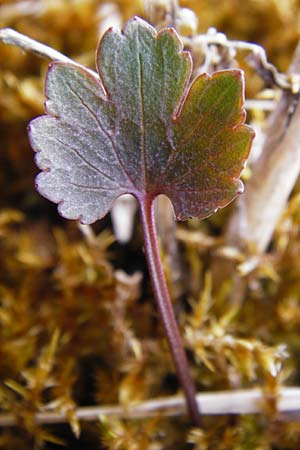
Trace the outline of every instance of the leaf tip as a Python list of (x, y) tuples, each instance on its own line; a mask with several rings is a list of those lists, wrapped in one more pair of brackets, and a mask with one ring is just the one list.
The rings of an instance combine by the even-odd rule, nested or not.
[(145, 20), (142, 18), (136, 15), (131, 18), (126, 22), (122, 28), (122, 29), (112, 26), (107, 29), (104, 33), (98, 44), (98, 48), (97, 51), (98, 51), (102, 44), (106, 36), (110, 34), (116, 34), (125, 36), (140, 28), (148, 29), (156, 37), (157, 33), (156, 29)]
[(157, 35), (157, 33), (156, 29), (145, 20), (139, 16), (137, 15), (135, 16), (134, 16), (126, 22), (122, 29), (122, 33), (125, 34), (131, 29), (134, 28), (145, 28), (151, 31), (153, 35)]

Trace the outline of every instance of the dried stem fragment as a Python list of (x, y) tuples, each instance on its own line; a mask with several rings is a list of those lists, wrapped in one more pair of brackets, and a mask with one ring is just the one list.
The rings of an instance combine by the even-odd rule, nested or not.
[[(152, 417), (159, 415), (172, 417), (184, 414), (185, 410), (185, 400), (183, 396), (178, 396), (174, 397), (167, 397), (146, 401), (130, 407), (131, 408), (111, 405), (78, 408), (75, 413), (77, 419), (84, 421), (96, 421), (102, 416), (112, 416), (127, 419), (142, 419)], [(254, 414), (261, 414), (263, 409), (262, 406), (264, 402), (273, 399), (265, 398), (263, 392), (255, 389), (244, 390), (212, 392), (197, 394), (197, 400), (201, 406), (202, 415)], [(292, 387), (280, 389), (277, 396), (277, 411), (283, 413), (288, 413), (299, 414), (300, 408), (300, 388)], [(67, 413), (47, 412), (37, 413), (35, 417), (38, 424), (51, 424), (68, 422)], [(16, 425), (16, 418), (10, 414), (2, 414), (0, 417), (0, 427), (10, 427)]]
[[(263, 253), (267, 248), (271, 240), (276, 224), (286, 205), (289, 196), (300, 173), (300, 129), (299, 125), (300, 117), (300, 110), (299, 95), (285, 91), (270, 118), (267, 135), (261, 155), (255, 162), (252, 168), (253, 175), (246, 187), (245, 194), (239, 198), (236, 210), (230, 221), (226, 237), (227, 244), (236, 246), (244, 250), (251, 248), (253, 252)], [(289, 73), (300, 73), (300, 45), (298, 45)]]

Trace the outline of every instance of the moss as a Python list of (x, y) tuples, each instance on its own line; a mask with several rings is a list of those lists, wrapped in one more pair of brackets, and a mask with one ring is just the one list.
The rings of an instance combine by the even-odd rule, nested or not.
[[(112, 404), (128, 404), (175, 393), (179, 388), (174, 379), (174, 371), (157, 317), (142, 252), (142, 243), (138, 232), (125, 247), (115, 242), (110, 223), (107, 219), (84, 231), (75, 223), (68, 223), (59, 218), (54, 207), (35, 193), (34, 184), (35, 167), (26, 134), (26, 122), (43, 111), (43, 79), (48, 63), (11, 47), (0, 44), (0, 324), (0, 407), (2, 413), (12, 413), (18, 422), (14, 428), (2, 427), (0, 433), (0, 449), (55, 449), (64, 442), (65, 448), (126, 449), (161, 449), (188, 448), (187, 441), (194, 443), (194, 448), (219, 450), (276, 449), (295, 450), (299, 448), (299, 422), (278, 417), (275, 406), (266, 402), (262, 416), (221, 417), (217, 419), (205, 418), (206, 431), (190, 430), (185, 416), (174, 419), (157, 417), (137, 420), (126, 420), (104, 417), (89, 424), (79, 423), (74, 414), (78, 406)], [(172, 276), (174, 257), (164, 245), (164, 263), (170, 284), (176, 283), (174, 304), (199, 390), (220, 390), (261, 386), (266, 393), (275, 394), (283, 383), (299, 384), (298, 365), (300, 350), (298, 333), (300, 320), (300, 235), (299, 194), (296, 188), (278, 226), (270, 248), (256, 268), (243, 276), (243, 295), (236, 301), (236, 265), (247, 261), (247, 256), (224, 249), (223, 240), (230, 210), (200, 224), (194, 220), (177, 226), (179, 246), (176, 252), (176, 281)], [(110, 20), (122, 23), (134, 14), (145, 14), (140, 1), (116, 1), (107, 6), (97, 0), (67, 2), (40, 0), (27, 9), (29, 2), (5, 1), (0, 5), (0, 26), (12, 27), (63, 52), (82, 63), (93, 66), (93, 55), (99, 28), (106, 26)], [(221, 6), (212, 1), (202, 2), (185, 0), (181, 5), (194, 8), (199, 17), (200, 31), (206, 31), (207, 26), (214, 25), (230, 36), (262, 43), (273, 61), (284, 71), (298, 37), (299, 6), (290, 0), (290, 8), (283, 8), (281, 2), (227, 1)], [(39, 425), (34, 421), (35, 413), (45, 411), (67, 412), (69, 424)], [(218, 261), (225, 252), (233, 268), (220, 285), (217, 281)], [(261, 83), (248, 75), (247, 93), (258, 93)], [(283, 31), (278, 38), (279, 25)]]

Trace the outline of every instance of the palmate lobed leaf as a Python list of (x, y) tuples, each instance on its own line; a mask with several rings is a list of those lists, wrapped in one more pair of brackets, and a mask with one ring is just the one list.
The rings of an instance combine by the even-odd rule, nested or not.
[(243, 76), (240, 70), (221, 71), (212, 75), (202, 74), (189, 86), (192, 62), (188, 53), (182, 51), (182, 44), (174, 29), (164, 29), (158, 33), (141, 18), (132, 18), (121, 31), (110, 28), (104, 35), (97, 50), (96, 59), (100, 80), (81, 67), (65, 63), (52, 63), (49, 69), (46, 81), (46, 115), (34, 119), (29, 125), (29, 135), (32, 146), (36, 152), (36, 163), (42, 171), (37, 178), (37, 188), (41, 194), (59, 205), (59, 211), (62, 216), (72, 219), (80, 219), (82, 223), (91, 223), (107, 214), (116, 198), (125, 193), (132, 193), (141, 203), (153, 199), (160, 194), (166, 194), (172, 202), (177, 220), (193, 217), (203, 218), (229, 203), (243, 189), (239, 177), (249, 151), (253, 137), (252, 129), (244, 125), (245, 115), (243, 108)]

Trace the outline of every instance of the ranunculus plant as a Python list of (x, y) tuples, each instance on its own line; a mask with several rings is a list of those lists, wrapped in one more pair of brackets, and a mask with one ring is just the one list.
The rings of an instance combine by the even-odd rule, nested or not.
[(180, 381), (186, 396), (188, 408), (195, 425), (200, 425), (200, 417), (195, 395), (195, 387), (189, 372), (187, 360), (175, 318), (161, 264), (153, 212), (153, 200), (160, 194), (166, 195), (172, 203), (177, 220), (206, 217), (227, 204), (243, 189), (239, 177), (248, 155), (253, 135), (252, 129), (245, 125), (243, 74), (240, 70), (223, 70), (212, 75), (202, 74), (190, 83), (192, 63), (189, 53), (183, 51), (183, 46), (174, 29), (166, 28), (157, 33), (149, 24), (138, 18), (132, 18), (122, 30), (109, 29), (101, 40), (95, 57), (100, 79), (76, 64), (55, 62), (50, 65), (46, 81), (46, 114), (33, 120), (29, 127), (30, 142), (36, 152), (36, 162), (41, 171), (36, 180), (37, 189), (45, 197), (58, 204), (59, 213), (65, 218), (78, 219), (85, 224), (90, 224), (103, 217), (109, 212), (115, 200), (123, 194), (132, 194), (139, 204), (149, 271), (157, 303)]

